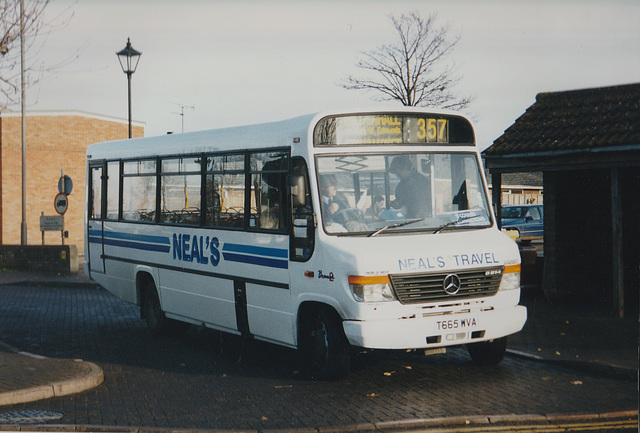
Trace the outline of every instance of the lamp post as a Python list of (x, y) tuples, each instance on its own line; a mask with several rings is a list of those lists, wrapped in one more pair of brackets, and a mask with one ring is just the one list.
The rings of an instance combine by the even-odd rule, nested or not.
[(22, 178), (22, 201), (21, 238), (21, 245), (27, 245), (26, 199), (26, 111), (25, 98), (26, 94), (25, 87), (25, 32), (24, 1), (20, 0), (20, 46), (21, 92), (21, 146)]
[(132, 48), (130, 41), (128, 37), (126, 46), (124, 49), (116, 53), (123, 71), (127, 75), (128, 85), (128, 120), (129, 138), (132, 138), (132, 126), (131, 93), (131, 76), (135, 71), (142, 53)]

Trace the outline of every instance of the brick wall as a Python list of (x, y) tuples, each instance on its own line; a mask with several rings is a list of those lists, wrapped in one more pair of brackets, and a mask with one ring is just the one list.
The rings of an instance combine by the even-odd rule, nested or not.
[[(128, 124), (126, 120), (114, 119), (77, 113), (35, 114), (26, 117), (26, 217), (28, 233), (28, 245), (40, 245), (42, 241), (39, 220), (42, 211), (46, 215), (57, 215), (53, 204), (55, 196), (58, 192), (57, 185), (62, 169), (73, 181), (73, 190), (69, 197), (69, 207), (64, 217), (65, 229), (70, 233), (64, 244), (76, 245), (81, 255), (84, 249), (83, 221), (84, 217), (85, 175), (86, 150), (89, 145), (98, 142), (128, 138)], [(3, 113), (0, 117), (0, 243), (5, 245), (20, 244), (21, 238), (22, 203), (22, 184), (21, 117), (12, 113), (8, 115)], [(59, 245), (61, 241), (60, 232), (45, 232), (45, 245)], [(144, 126), (134, 124), (132, 131), (134, 137), (144, 137)]]

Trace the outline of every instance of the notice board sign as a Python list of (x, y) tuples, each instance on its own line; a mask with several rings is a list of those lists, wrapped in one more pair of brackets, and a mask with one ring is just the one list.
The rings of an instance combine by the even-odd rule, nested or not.
[(64, 230), (63, 215), (49, 216), (44, 216), (43, 214), (40, 218), (40, 231), (60, 231)]

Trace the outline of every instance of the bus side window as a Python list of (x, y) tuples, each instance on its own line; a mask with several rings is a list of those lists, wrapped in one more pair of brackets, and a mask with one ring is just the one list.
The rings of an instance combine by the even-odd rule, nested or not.
[(269, 152), (252, 153), (250, 161), (251, 167), (251, 213), (249, 227), (263, 229), (280, 231), (285, 229), (284, 213), (286, 209), (286, 178), (288, 171), (289, 155), (284, 150), (283, 151)]
[(126, 161), (123, 163), (122, 182), (122, 219), (128, 221), (134, 221), (155, 222), (156, 208), (156, 159), (145, 159), (147, 160)]
[(119, 216), (119, 195), (120, 173), (120, 161), (111, 161), (107, 163), (107, 189), (106, 193), (107, 197), (106, 204), (106, 219), (114, 220), (118, 220)]
[(101, 219), (102, 217), (102, 179), (103, 167), (102, 166), (93, 166), (90, 168), (91, 186), (89, 197), (89, 206), (88, 213), (89, 219)]
[(301, 176), (304, 178), (305, 192), (305, 197), (304, 204), (300, 205), (292, 204), (292, 211), (291, 215), (292, 219), (292, 232), (290, 238), (290, 259), (296, 261), (305, 261), (309, 260), (314, 250), (315, 228), (315, 219), (311, 199), (309, 178), (306, 163), (303, 158), (295, 157), (292, 160), (292, 177)]
[(205, 193), (205, 225), (209, 227), (226, 227), (243, 229), (244, 225), (245, 203), (245, 154), (231, 154), (229, 155), (211, 155), (206, 158)]
[(168, 158), (161, 161), (160, 192), (160, 212), (159, 221), (179, 224), (200, 225), (201, 174), (200, 158)]

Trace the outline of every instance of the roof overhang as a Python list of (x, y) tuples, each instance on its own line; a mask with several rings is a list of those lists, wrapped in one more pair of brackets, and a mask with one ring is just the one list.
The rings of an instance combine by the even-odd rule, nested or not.
[(597, 148), (568, 150), (563, 150), (497, 155), (483, 155), (486, 168), (495, 173), (500, 172), (505, 173), (514, 172), (576, 170), (595, 168), (606, 168), (636, 166), (640, 167), (640, 143), (635, 145), (613, 146)]

